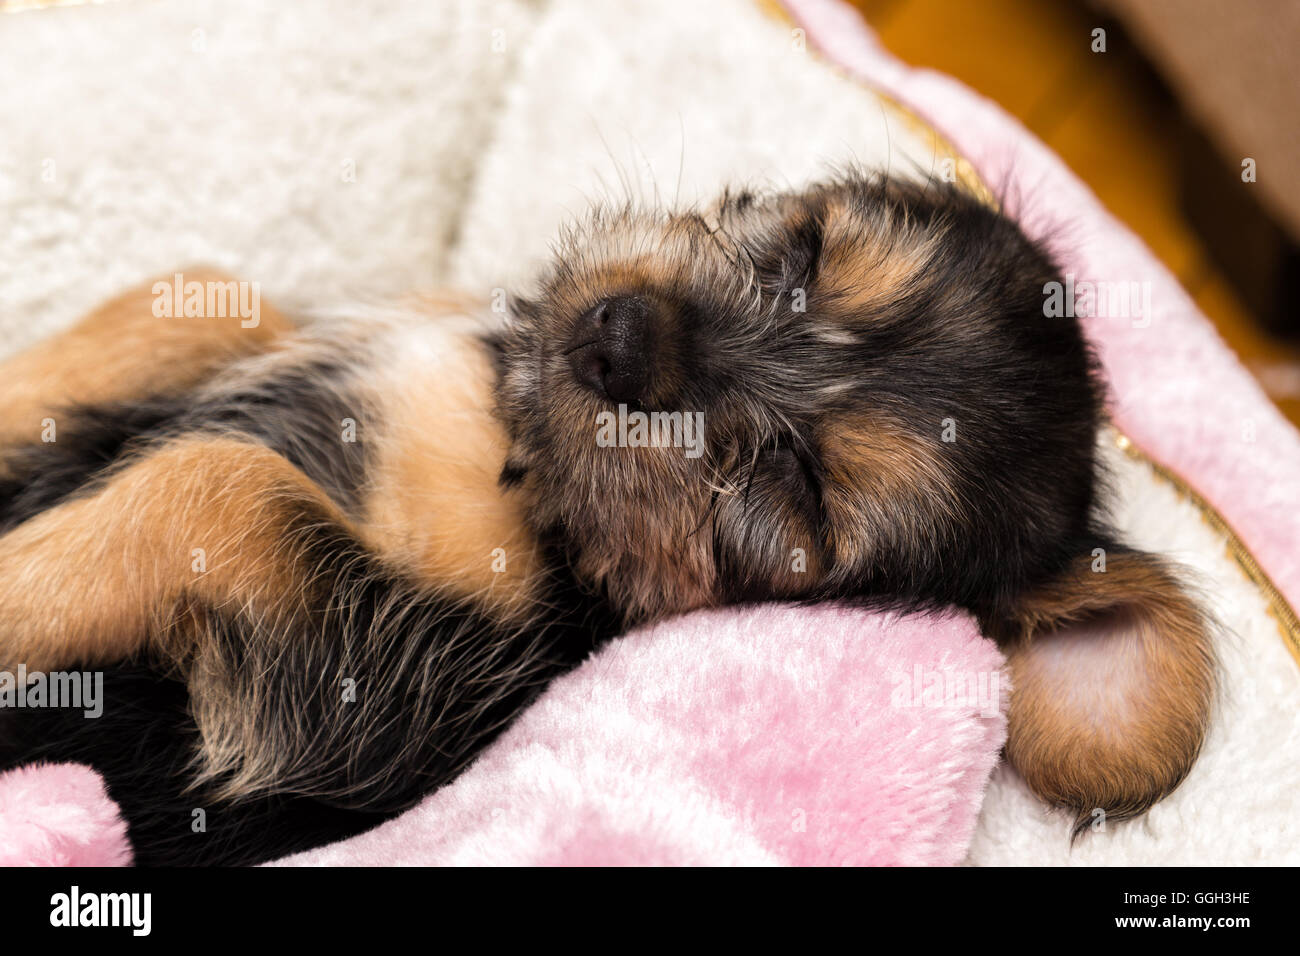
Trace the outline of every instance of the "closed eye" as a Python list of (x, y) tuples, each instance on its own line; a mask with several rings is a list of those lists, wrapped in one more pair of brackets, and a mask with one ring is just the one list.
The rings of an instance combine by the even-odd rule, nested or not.
[(780, 295), (798, 288), (809, 289), (815, 280), (824, 240), (823, 226), (815, 214), (805, 213), (782, 228), (776, 241), (762, 244), (751, 253), (763, 291), (771, 295)]
[(818, 539), (822, 536), (826, 520), (823, 498), (822, 471), (811, 450), (800, 436), (790, 436), (766, 447), (760, 455), (755, 470), (763, 476), (756, 482), (763, 490), (763, 496), (775, 495), (781, 506), (790, 513), (800, 515), (808, 532)]
[(769, 447), (765, 456), (769, 468), (788, 483), (797, 484), (806, 490), (813, 501), (819, 504), (822, 496), (822, 478), (820, 466), (807, 447), (805, 441), (801, 437), (794, 436), (779, 441)]

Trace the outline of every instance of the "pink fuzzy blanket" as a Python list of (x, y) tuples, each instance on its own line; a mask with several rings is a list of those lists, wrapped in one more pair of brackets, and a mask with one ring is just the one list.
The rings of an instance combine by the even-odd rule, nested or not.
[[(1004, 734), (1002, 657), (962, 615), (900, 617), (832, 607), (805, 608), (775, 605), (697, 613), (625, 636), (555, 683), (462, 777), (409, 812), (369, 833), (282, 861), (293, 864), (955, 864), (962, 859)], [(128, 859), (121, 825), (93, 772), (64, 764), (0, 776), (0, 863), (99, 865)]]
[(1005, 729), (1000, 707), (1001, 657), (963, 617), (902, 619), (835, 608), (763, 607), (702, 612), (624, 636), (558, 682), (461, 778), (400, 818), (359, 837), (287, 859), (292, 864), (817, 864), (953, 864), (962, 859)]

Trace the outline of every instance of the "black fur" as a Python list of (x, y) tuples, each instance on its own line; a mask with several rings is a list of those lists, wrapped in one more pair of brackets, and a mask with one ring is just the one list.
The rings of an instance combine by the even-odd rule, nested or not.
[[(85, 762), (100, 771), (128, 823), (130, 839), (140, 865), (250, 865), (346, 837), (384, 821), (451, 780), (534, 698), (551, 678), (579, 661), (616, 626), (603, 603), (560, 584), (546, 598), (556, 613), (526, 629), (507, 631), (467, 603), (430, 596), (393, 573), (342, 530), (307, 509), (300, 518), (319, 591), (306, 597), (310, 610), (297, 632), (274, 644), (256, 636), (260, 622), (196, 607), (190, 610), (204, 617), (204, 632), (194, 659), (184, 666), (188, 681), (177, 680), (171, 666), (144, 662), (105, 671), (103, 716), (90, 720), (79, 710), (0, 711), (0, 769), (40, 760)], [(220, 788), (240, 769), (201, 776), (200, 723), (208, 734), (230, 728), (262, 738), (277, 767), (264, 786), (241, 787), (238, 797), (226, 797)], [(205, 831), (194, 831), (195, 809), (204, 811)], [(345, 696), (344, 679), (353, 682), (353, 694)]]
[(278, 370), (260, 382), (207, 395), (188, 392), (92, 406), (74, 406), (56, 416), (57, 441), (13, 449), (4, 455), (9, 474), (0, 481), (0, 534), (71, 495), (89, 493), (108, 469), (180, 435), (235, 433), (260, 442), (285, 457), (347, 509), (356, 506), (366, 467), (364, 436), (359, 431), (357, 442), (342, 441), (342, 420), (363, 418), (359, 405), (337, 389), (321, 386), (335, 381), (346, 371), (342, 365), (318, 363)]
[[(73, 761), (89, 764), (103, 775), (110, 794), (126, 821), (135, 864), (147, 866), (204, 865), (251, 865), (352, 835), (387, 819), (392, 813), (353, 811), (310, 798), (267, 794), (233, 803), (220, 803), (190, 789), (198, 737), (185, 684), (141, 665), (108, 669), (104, 674), (103, 716), (87, 720), (80, 710), (63, 709), (0, 711), (0, 769), (38, 761)], [(204, 810), (203, 832), (196, 832), (196, 809)]]
[(9, 474), (0, 480), (0, 534), (86, 488), (91, 478), (121, 459), (128, 447), (142, 436), (156, 433), (184, 411), (180, 398), (160, 397), (138, 402), (74, 408), (57, 417), (57, 440), (49, 443), (18, 447), (5, 453), (4, 462)]

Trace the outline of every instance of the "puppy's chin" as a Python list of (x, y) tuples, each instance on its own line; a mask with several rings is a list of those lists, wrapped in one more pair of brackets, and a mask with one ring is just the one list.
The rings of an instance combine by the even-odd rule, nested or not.
[(708, 489), (665, 461), (657, 449), (601, 448), (594, 453), (551, 451), (547, 464), (529, 469), (525, 482), (538, 532), (562, 551), (579, 585), (604, 597), (629, 625), (719, 603), (711, 532), (704, 517), (709, 511)]
[(579, 578), (602, 591), (629, 624), (649, 622), (704, 607), (714, 606), (721, 602), (714, 590), (702, 583), (708, 576), (689, 571), (680, 565), (674, 566), (670, 560), (649, 559), (639, 554), (610, 555), (598, 552), (587, 552), (579, 557), (576, 567)]

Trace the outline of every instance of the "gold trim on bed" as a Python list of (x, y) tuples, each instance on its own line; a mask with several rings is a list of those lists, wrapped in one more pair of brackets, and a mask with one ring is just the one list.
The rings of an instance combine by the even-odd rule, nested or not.
[(1270, 614), (1274, 619), (1293, 656), (1300, 664), (1300, 620), (1284, 596), (1268, 576), (1241, 539), (1217, 510), (1186, 480), (1176, 472), (1155, 460), (1138, 446), (1126, 435), (1112, 425), (1115, 445), (1130, 457), (1147, 465), (1155, 476), (1172, 486), (1177, 493), (1193, 505), (1207, 524), (1225, 539), (1227, 551), (1247, 577), (1267, 598)]

